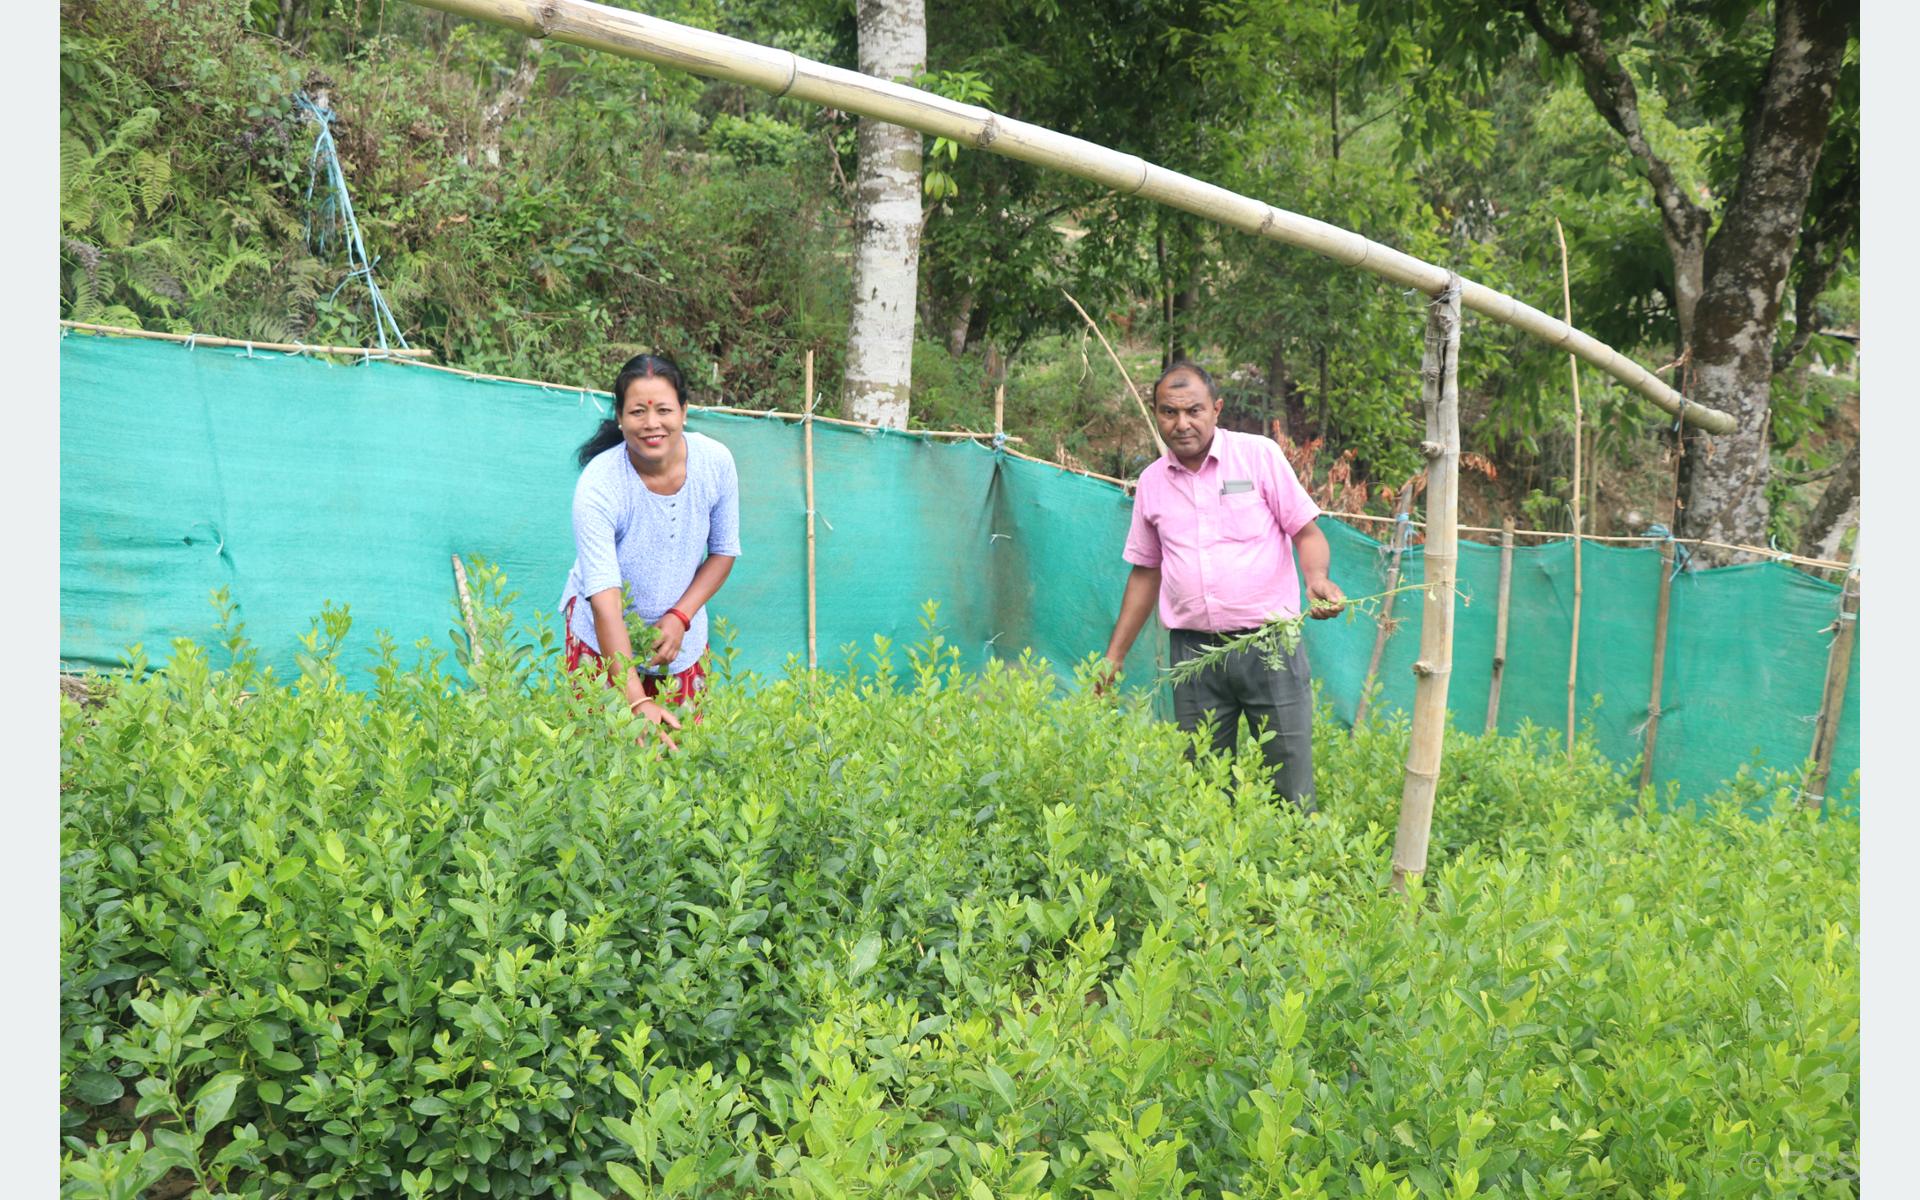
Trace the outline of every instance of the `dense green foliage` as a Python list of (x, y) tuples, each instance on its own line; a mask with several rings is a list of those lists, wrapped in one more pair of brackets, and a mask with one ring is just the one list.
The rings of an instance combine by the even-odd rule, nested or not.
[(238, 632), (224, 647), (177, 646), (169, 671), (120, 681), (96, 707), (62, 704), (62, 1079), (66, 1196), (132, 1197), (164, 1177), (236, 1196), (565, 1195), (1471, 1197), (1849, 1195), (1858, 1139), (1858, 824), (1796, 811), (1789, 790), (1746, 778), (1685, 816), (1635, 811), (1630, 780), (1582, 746), (1570, 762), (1548, 736), (1451, 739), (1429, 875), (1403, 900), (1383, 880), (1407, 732), (1400, 720), (1319, 735), (1322, 815), (1304, 820), (1263, 795), (1256, 751), (1188, 763), (1180, 733), (1024, 662), (969, 675), (938, 637), (752, 687), (726, 670), (675, 755), (636, 746), (636, 720), (554, 674), (554, 648), (508, 630), (493, 574), (480, 576), (483, 655), (465, 680), (437, 654), (410, 666), (388, 641), (371, 692), (342, 685), (340, 611), (317, 621), (296, 680), (263, 677)]
[[(329, 88), (345, 168), (380, 277), (410, 339), (474, 370), (603, 386), (632, 351), (658, 348), (682, 359), (704, 402), (797, 409), (803, 351), (816, 352), (823, 397), (836, 398), (846, 332), (855, 162), (852, 118), (559, 44), (547, 46), (491, 157), (483, 117), (527, 59), (523, 38), (390, 0), (64, 0), (62, 8), (62, 312), (75, 319), (276, 340), (357, 343), (372, 333), (362, 290), (305, 238), (311, 130), (292, 109), (296, 89)], [(1660, 230), (1632, 161), (1567, 72), (1515, 39), (1468, 71), (1424, 48), (1432, 34), (1395, 5), (1008, 0), (950, 5), (928, 5), (930, 88), (1145, 156), (1440, 261), (1552, 312), (1560, 306), (1554, 216), (1566, 222), (1579, 321), (1654, 363), (1672, 356)], [(990, 345), (1008, 361), (1007, 425), (1035, 451), (1122, 475), (1142, 466), (1151, 444), (1111, 366), (1059, 292), (1071, 290), (1150, 376), (1164, 352), (1184, 348), (1237, 375), (1232, 418), (1245, 429), (1279, 418), (1298, 442), (1324, 436), (1330, 462), (1349, 449), (1359, 478), (1391, 489), (1421, 466), (1413, 448), (1421, 315), (1412, 299), (1310, 254), (1218, 231), (1188, 217), (994, 156), (942, 145), (930, 154), (913, 411), (923, 425), (991, 428)], [(1531, 523), (1565, 526), (1571, 438), (1562, 358), (1499, 327), (1475, 321), (1462, 367), (1467, 446), (1497, 462), (1509, 505), (1534, 496)], [(1688, 10), (1683, 41), (1640, 38), (1633, 51), (1652, 135), (1686, 179), (1725, 189), (1727, 94), (1682, 100), (1684, 79), (1726, 59), (1750, 76), (1755, 36)], [(849, 66), (855, 62), (852, 5), (824, 0), (668, 0), (645, 11)], [(1829, 427), (1854, 385), (1801, 369), (1781, 375), (1772, 430), (1786, 471), (1815, 475), (1846, 451)], [(1646, 408), (1591, 373), (1584, 386), (1603, 467), (1617, 480), (1650, 468), (1662, 446)], [(1839, 324), (1858, 306), (1849, 250), (1822, 311)], [(1812, 499), (1783, 482), (1773, 505), (1784, 538)], [(1801, 363), (1845, 361), (1846, 343), (1816, 338)], [(1650, 505), (1623, 482), (1613, 508)]]

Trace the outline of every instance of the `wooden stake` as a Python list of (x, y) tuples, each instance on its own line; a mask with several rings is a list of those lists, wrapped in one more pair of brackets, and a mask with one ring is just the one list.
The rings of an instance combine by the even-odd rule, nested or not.
[(1405, 519), (1410, 513), (1414, 480), (1410, 478), (1400, 491), (1396, 503), (1396, 523), (1391, 538), (1390, 557), (1381, 614), (1376, 623), (1376, 634), (1349, 736), (1361, 726), (1368, 708), (1369, 688), (1375, 679), (1392, 626), (1392, 614), (1396, 597), (1394, 592), (1399, 582), (1403, 556), (1412, 528)]
[[(1570, 353), (1569, 358), (1574, 418), (1573, 440), (1572, 519), (1574, 576), (1567, 692), (1566, 749), (1569, 758), (1573, 753), (1576, 730), (1576, 699), (1582, 600), (1582, 412), (1579, 382), (1578, 358)], [(1566, 322), (1571, 326), (1570, 280), (1567, 249), (1562, 225), (1556, 216), (1555, 224), (1562, 262), (1563, 300)]]
[(1004, 412), (1005, 384), (1003, 380), (996, 384), (994, 399), (994, 435), (996, 440), (1004, 439)]
[(482, 660), (482, 651), (462, 558), (457, 553), (451, 556), (458, 597), (470, 642), (470, 662), (477, 665)]
[(1491, 672), (1485, 732), (1492, 733), (1497, 730), (1503, 674), (1507, 659), (1507, 651), (1515, 523), (1510, 515), (1503, 519), (1500, 544), (1501, 551), (1496, 616), (1496, 639)]
[(1660, 720), (1665, 658), (1669, 624), (1671, 589), (1676, 546), (1670, 539), (1661, 546), (1661, 568), (1655, 618), (1650, 695), (1646, 725), (1642, 767), (1639, 786), (1643, 793), (1650, 785)]
[(1844, 583), (1830, 651), (1820, 711), (1812, 749), (1813, 765), (1802, 791), (1801, 803), (1808, 808), (1823, 807), (1838, 730), (1843, 711), (1857, 629), (1860, 599), (1859, 534), (1857, 530), (1851, 568)]
[(1428, 458), (1427, 520), (1428, 538), (1423, 553), (1426, 580), (1420, 657), (1413, 667), (1417, 678), (1412, 727), (1392, 862), (1392, 886), (1396, 892), (1405, 892), (1405, 876), (1426, 871), (1430, 826), (1442, 756), (1451, 668), (1457, 553), (1459, 437), (1457, 367), (1460, 332), (1461, 280), (1451, 273), (1445, 291), (1429, 303), (1422, 368), (1422, 394), (1428, 434), (1421, 447)]
[(817, 669), (817, 593), (813, 433), (814, 385), (814, 351), (808, 350), (805, 357), (804, 376), (805, 415), (802, 422), (804, 433), (807, 560), (807, 649), (809, 670)]

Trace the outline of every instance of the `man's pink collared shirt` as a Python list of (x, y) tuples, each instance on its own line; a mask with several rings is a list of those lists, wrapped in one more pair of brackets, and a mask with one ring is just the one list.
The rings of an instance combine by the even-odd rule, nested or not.
[(1122, 555), (1129, 564), (1162, 570), (1158, 615), (1166, 628), (1218, 633), (1250, 629), (1276, 617), (1293, 617), (1300, 613), (1300, 586), (1294, 562), (1293, 537), (1321, 513), (1274, 442), (1266, 437), (1219, 429), (1198, 472), (1186, 470), (1169, 452), (1148, 465), (1138, 480), (1130, 531)]

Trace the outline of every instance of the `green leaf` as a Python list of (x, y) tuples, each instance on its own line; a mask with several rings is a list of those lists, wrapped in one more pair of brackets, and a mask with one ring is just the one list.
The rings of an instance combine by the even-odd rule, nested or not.
[(694, 1182), (698, 1175), (699, 1161), (696, 1157), (689, 1155), (674, 1162), (665, 1175), (662, 1189), (669, 1194), (678, 1194), (684, 1191)]
[(1129, 1156), (1119, 1139), (1109, 1132), (1103, 1131), (1092, 1131), (1085, 1134), (1083, 1139), (1088, 1147), (1116, 1161), (1125, 1161)]
[(878, 933), (870, 932), (859, 940), (853, 952), (849, 978), (856, 980), (875, 966), (884, 946), (883, 940)]
[(421, 1116), (432, 1117), (445, 1115), (451, 1111), (451, 1106), (448, 1101), (438, 1096), (429, 1096), (417, 1097), (410, 1105), (410, 1110)]
[(603, 1164), (612, 1182), (633, 1200), (642, 1200), (650, 1195), (650, 1190), (638, 1172), (625, 1163), (611, 1161)]
[(1013, 1081), (1009, 1074), (995, 1062), (990, 1061), (985, 1064), (984, 1070), (987, 1078), (995, 1093), (1010, 1111), (1017, 1108), (1016, 1095)]
[(226, 1072), (216, 1076), (201, 1087), (194, 1099), (194, 1122), (196, 1132), (203, 1136), (226, 1120), (234, 1102), (238, 1088), (244, 1079), (239, 1073)]
[(126, 1090), (123, 1081), (113, 1074), (98, 1070), (87, 1070), (79, 1073), (74, 1080), (74, 1094), (87, 1104), (97, 1107), (114, 1103), (124, 1095)]

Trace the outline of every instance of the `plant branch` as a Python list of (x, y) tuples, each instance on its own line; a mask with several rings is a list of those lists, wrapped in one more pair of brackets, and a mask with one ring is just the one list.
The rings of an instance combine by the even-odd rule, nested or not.
[[(1231, 655), (1250, 648), (1260, 650), (1266, 658), (1269, 666), (1280, 667), (1282, 654), (1290, 654), (1297, 645), (1309, 615), (1300, 614), (1291, 617), (1277, 618), (1254, 629), (1210, 646), (1201, 653), (1163, 670), (1165, 681), (1175, 685), (1185, 683), (1211, 668), (1225, 662)], [(1366, 596), (1346, 600), (1344, 606), (1349, 620), (1356, 612), (1364, 611), (1377, 616), (1387, 598), (1405, 592), (1426, 590), (1432, 585), (1423, 582), (1399, 586)]]

